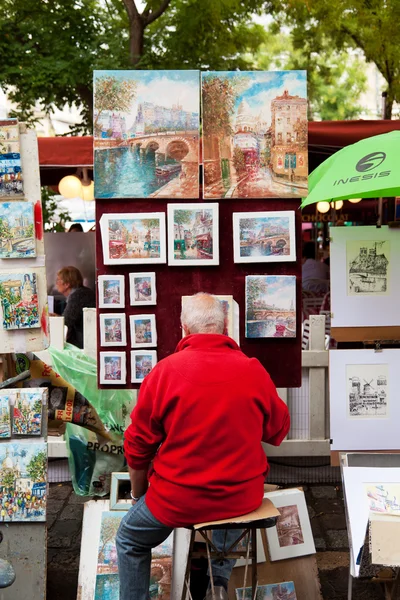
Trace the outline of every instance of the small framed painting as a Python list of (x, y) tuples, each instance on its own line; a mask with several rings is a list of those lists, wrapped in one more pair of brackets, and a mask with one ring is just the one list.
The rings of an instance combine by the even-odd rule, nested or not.
[(13, 414), (12, 431), (13, 435), (35, 435), (40, 436), (42, 427), (42, 419), (43, 403), (45, 399), (42, 388), (36, 389), (19, 389), (16, 394), (13, 410)]
[(130, 303), (132, 306), (147, 305), (156, 305), (156, 285), (155, 280), (156, 276), (155, 272), (144, 272), (142, 273), (129, 273), (130, 287)]
[(168, 204), (168, 264), (178, 266), (206, 266), (219, 264), (218, 212), (218, 203), (198, 203), (194, 204)]
[(143, 380), (150, 372), (157, 362), (157, 355), (156, 351), (152, 350), (135, 350), (131, 352), (131, 383), (141, 383)]
[(165, 213), (160, 212), (152, 213), (103, 214), (100, 220), (104, 264), (131, 264), (166, 263)]
[(253, 212), (233, 213), (234, 259), (235, 263), (282, 262), (296, 261), (295, 232), (295, 211), (272, 211), (270, 212)]
[(15, 258), (32, 258), (36, 256), (35, 227), (33, 202), (21, 201), (13, 202), (0, 202), (0, 259)]
[(100, 332), (101, 346), (126, 346), (126, 318), (125, 313), (118, 313), (114, 314), (99, 314), (100, 324)]
[(157, 347), (157, 338), (155, 316), (154, 314), (143, 314), (139, 315), (130, 315), (131, 348)]
[(115, 385), (126, 383), (126, 356), (125, 352), (113, 352), (100, 352), (100, 384)]
[(123, 275), (102, 275), (98, 277), (99, 307), (100, 308), (125, 308), (125, 279)]

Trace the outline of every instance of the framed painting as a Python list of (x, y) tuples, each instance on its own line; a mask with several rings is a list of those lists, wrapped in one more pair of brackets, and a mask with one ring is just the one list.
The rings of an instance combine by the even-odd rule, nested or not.
[(0, 259), (15, 258), (34, 258), (36, 254), (35, 229), (34, 216), (34, 207), (33, 202), (14, 201), (12, 202), (0, 202)]
[(199, 203), (195, 204), (168, 204), (168, 264), (174, 266), (210, 266), (219, 264), (219, 248), (218, 203)]
[[(200, 95), (199, 71), (183, 70), (139, 70), (113, 70), (109, 71), (94, 71), (94, 170), (95, 198), (156, 198), (197, 199), (199, 195), (199, 129)], [(110, 96), (109, 89), (114, 91)]]
[(156, 292), (156, 276), (155, 272), (144, 272), (140, 273), (129, 273), (130, 287), (130, 306), (149, 305), (156, 305), (156, 301), (157, 297)]
[(135, 350), (131, 352), (131, 383), (141, 383), (143, 380), (150, 372), (157, 363), (157, 355), (156, 351), (148, 350)]
[(126, 384), (126, 356), (125, 352), (113, 352), (99, 352), (100, 360), (100, 383), (103, 384), (113, 385)]
[(42, 428), (42, 420), (43, 404), (44, 398), (42, 389), (37, 390), (31, 389), (21, 389), (16, 392), (15, 396), (15, 400), (13, 408), (13, 414), (12, 431), (13, 435), (33, 435), (40, 436)]
[(233, 213), (234, 259), (235, 263), (282, 262), (296, 261), (295, 232), (295, 211), (272, 211), (270, 212), (257, 212)]
[(99, 308), (125, 308), (125, 277), (122, 275), (100, 275), (98, 278), (98, 294)]
[(131, 346), (133, 348), (140, 348), (153, 347), (157, 346), (156, 318), (154, 314), (143, 314), (139, 315), (130, 315), (130, 322)]
[(19, 125), (17, 119), (7, 119), (5, 120), (0, 120), (0, 197), (4, 197), (11, 198), (23, 195), (23, 180), (21, 162), (20, 146)]
[(307, 82), (306, 71), (273, 71), (267, 72), (210, 71), (202, 73), (202, 123), (204, 199), (243, 198), (302, 198), (307, 196), (308, 182), (308, 157)]
[(296, 337), (296, 276), (289, 276), (249, 275), (246, 279), (246, 320), (245, 325), (247, 338), (274, 338), (278, 337), (291, 338)]
[(11, 438), (11, 425), (10, 402), (11, 397), (7, 394), (5, 395), (1, 394), (0, 397), (0, 439), (7, 438)]
[(8, 330), (37, 328), (40, 327), (37, 281), (36, 273), (31, 271), (25, 271), (21, 273), (0, 273), (0, 298), (2, 310), (2, 323), (3, 329)]
[(104, 214), (100, 220), (104, 264), (131, 264), (166, 263), (165, 213), (161, 212), (154, 213)]
[(100, 340), (101, 346), (126, 346), (126, 317), (125, 313), (105, 314), (104, 313), (99, 315), (100, 325)]

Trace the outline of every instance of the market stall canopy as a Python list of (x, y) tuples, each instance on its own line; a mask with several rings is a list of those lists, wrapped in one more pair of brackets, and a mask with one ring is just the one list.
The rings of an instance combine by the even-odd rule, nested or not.
[(331, 156), (312, 172), (309, 178), (309, 193), (302, 203), (302, 207), (319, 202), (326, 202), (357, 198), (393, 197), (400, 194), (400, 172), (398, 168), (398, 158), (400, 150), (400, 131), (391, 131), (390, 133), (369, 137), (358, 142), (345, 147)]

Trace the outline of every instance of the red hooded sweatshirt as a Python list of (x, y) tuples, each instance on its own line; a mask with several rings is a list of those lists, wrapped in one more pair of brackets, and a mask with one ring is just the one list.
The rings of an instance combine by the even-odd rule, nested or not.
[(128, 465), (134, 469), (143, 470), (154, 460), (146, 502), (151, 513), (166, 526), (175, 527), (239, 516), (255, 510), (262, 502), (264, 480), (269, 468), (261, 441), (278, 446), (288, 433), (290, 420), (287, 407), (279, 397), (269, 375), (257, 359), (247, 357), (230, 337), (217, 334), (193, 334), (182, 339), (175, 353), (159, 362), (142, 383), (137, 404), (131, 415), (132, 423), (126, 430), (124, 449)]

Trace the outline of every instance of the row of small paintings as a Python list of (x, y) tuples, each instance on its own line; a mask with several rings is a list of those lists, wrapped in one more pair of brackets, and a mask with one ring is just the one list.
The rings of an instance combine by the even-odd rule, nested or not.
[[(166, 263), (166, 229), (164, 212), (152, 213), (124, 213), (103, 214), (100, 220), (104, 264), (145, 264)], [(295, 211), (267, 211), (233, 213), (234, 263), (287, 262), (296, 260), (295, 235)], [(207, 266), (219, 264), (218, 203), (198, 203), (196, 204), (168, 204), (168, 264), (174, 266)]]
[[(124, 275), (103, 275), (98, 277), (99, 303), (99, 308), (125, 308), (125, 279)], [(156, 305), (156, 274), (153, 272), (144, 272), (142, 273), (129, 273), (130, 293), (130, 306), (149, 305)]]
[[(143, 314), (139, 315), (132, 315), (129, 317), (130, 321), (130, 326), (131, 348), (140, 348), (157, 347), (157, 341), (156, 322), (154, 314)], [(100, 324), (100, 334), (101, 346), (127, 346), (126, 333), (126, 317), (125, 313), (106, 314), (99, 314)]]
[[(113, 352), (99, 352), (100, 366), (100, 384), (115, 385), (126, 384), (126, 379), (127, 375), (126, 368), (126, 352)], [(157, 353), (153, 350), (135, 350), (131, 352), (131, 383), (141, 383), (150, 372), (157, 362)]]
[[(111, 70), (94, 72), (94, 174), (96, 198), (143, 198), (198, 199), (199, 193), (200, 72), (192, 70), (166, 71)], [(263, 72), (209, 71), (201, 73), (203, 168), (204, 199), (243, 198), (299, 198), (307, 196), (308, 174), (307, 71), (292, 70)]]
[(0, 259), (16, 258), (17, 259), (32, 258), (36, 257), (35, 221), (34, 218), (34, 203), (29, 201), (14, 201), (12, 202), (0, 202)]
[(42, 388), (36, 389), (8, 390), (0, 393), (0, 439), (15, 436), (40, 436), (42, 428), (42, 417), (43, 405), (46, 401), (46, 391)]
[(8, 119), (4, 120), (0, 120), (0, 198), (6, 197), (10, 199), (23, 195), (23, 180), (21, 164), (19, 126), (17, 119)]

